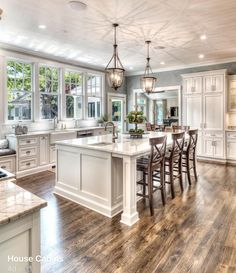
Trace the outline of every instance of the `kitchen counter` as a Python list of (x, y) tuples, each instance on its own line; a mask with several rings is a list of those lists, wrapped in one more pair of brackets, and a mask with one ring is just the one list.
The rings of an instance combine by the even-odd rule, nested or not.
[(46, 206), (47, 206), (47, 202), (31, 193), (14, 184), (13, 182), (7, 181), (1, 181), (0, 184), (0, 225), (6, 224), (17, 220), (23, 217), (28, 214), (35, 212)]
[(66, 140), (57, 142), (58, 145), (62, 145), (74, 147), (78, 147), (107, 152), (119, 155), (126, 155), (131, 156), (140, 155), (140, 153), (146, 153), (150, 151), (149, 138), (167, 135), (167, 145), (170, 145), (172, 142), (171, 134), (163, 132), (150, 132), (143, 135), (143, 137), (138, 139), (130, 138), (129, 134), (120, 134), (116, 143), (112, 143), (112, 135), (107, 135), (95, 136), (87, 138), (75, 139)]
[[(13, 270), (15, 272), (26, 272), (26, 268), (31, 268), (30, 272), (39, 273), (41, 272), (41, 264), (35, 259), (41, 255), (40, 246), (40, 209), (46, 206), (47, 202), (40, 198), (9, 181), (1, 181), (0, 184), (0, 256), (1, 272), (8, 272)], [(9, 261), (9, 257), (25, 257), (23, 258), (32, 257), (31, 259), (23, 259), (18, 261), (13, 259)]]

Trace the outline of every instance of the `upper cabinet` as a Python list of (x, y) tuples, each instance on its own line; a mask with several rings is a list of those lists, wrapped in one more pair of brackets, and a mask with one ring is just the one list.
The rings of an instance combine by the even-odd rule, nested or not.
[(203, 77), (203, 90), (205, 93), (209, 93), (224, 92), (224, 75), (220, 74), (218, 75), (208, 75)]
[(233, 76), (229, 76), (228, 89), (228, 111), (231, 112), (236, 112), (236, 75), (231, 75)]
[(183, 82), (183, 92), (186, 94), (198, 94), (202, 93), (202, 77), (187, 77), (189, 78), (185, 78)]

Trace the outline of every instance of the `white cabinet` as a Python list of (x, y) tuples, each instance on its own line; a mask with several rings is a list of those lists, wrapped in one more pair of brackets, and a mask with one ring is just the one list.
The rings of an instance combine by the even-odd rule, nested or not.
[(236, 75), (233, 75), (229, 77), (229, 82), (228, 86), (229, 84), (228, 93), (228, 111), (231, 112), (236, 112)]
[(224, 156), (224, 140), (220, 138), (214, 138), (204, 137), (203, 151), (203, 155), (207, 157), (216, 158), (223, 158)]
[(46, 134), (45, 136), (40, 136), (39, 139), (39, 162), (40, 166), (43, 165), (45, 165), (49, 163), (49, 138)]
[(224, 75), (220, 74), (218, 75), (208, 75), (203, 78), (203, 90), (206, 94), (207, 93), (224, 92)]
[(207, 94), (203, 96), (203, 125), (204, 129), (211, 130), (223, 130), (224, 128), (224, 120), (225, 116), (224, 109), (224, 96), (220, 93), (216, 93), (218, 94)]
[(50, 145), (50, 163), (52, 164), (56, 162), (56, 149), (55, 145)]
[(227, 155), (227, 159), (234, 160), (236, 160), (236, 132), (227, 132), (227, 139), (226, 143)]
[(202, 118), (202, 96), (200, 95), (194, 95), (190, 96), (185, 96), (184, 99), (184, 106), (183, 104), (184, 112), (184, 126), (185, 124), (193, 128), (197, 128), (199, 129), (201, 128)]
[(11, 155), (7, 156), (1, 156), (0, 159), (0, 168), (4, 169), (11, 173), (15, 173), (16, 169), (15, 170), (16, 160), (16, 156), (14, 155)]
[(225, 121), (225, 94), (226, 70), (219, 70), (215, 71), (209, 71), (198, 73), (194, 73), (182, 75), (183, 79), (183, 117), (184, 125), (199, 129), (199, 135), (197, 152), (198, 156), (205, 157), (209, 159), (225, 159), (225, 137), (224, 133)]
[(189, 77), (185, 79), (184, 78), (183, 87), (184, 94), (198, 94), (202, 93), (202, 77)]

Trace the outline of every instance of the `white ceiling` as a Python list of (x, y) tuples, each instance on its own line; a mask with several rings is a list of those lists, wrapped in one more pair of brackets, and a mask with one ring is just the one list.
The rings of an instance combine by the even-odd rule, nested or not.
[[(108, 62), (112, 54), (113, 34), (112, 23), (117, 22), (121, 25), (118, 30), (118, 37), (120, 58), (127, 72), (144, 71), (146, 50), (145, 40), (152, 39), (151, 50), (151, 63), (153, 70), (166, 69), (194, 65), (201, 63), (211, 63), (229, 60), (236, 57), (236, 0), (84, 0), (87, 4), (87, 9), (82, 11), (72, 10), (68, 5), (68, 0), (0, 0), (0, 6), (3, 10), (3, 15), (0, 24), (0, 42), (23, 48), (53, 55), (75, 61), (104, 68)], [(207, 34), (207, 39), (203, 41), (199, 39), (201, 34)], [(48, 27), (44, 30), (37, 27), (42, 23)], [(198, 56), (201, 52), (206, 57), (200, 61)], [(160, 65), (163, 60), (166, 65)], [(165, 49), (158, 49), (164, 45)]]

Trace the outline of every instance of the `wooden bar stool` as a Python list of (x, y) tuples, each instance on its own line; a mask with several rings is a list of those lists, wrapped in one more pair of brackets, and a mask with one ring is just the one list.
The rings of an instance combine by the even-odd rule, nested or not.
[[(166, 150), (166, 142), (167, 136), (151, 138), (150, 137), (149, 141), (151, 148), (151, 152), (149, 156), (137, 160), (137, 170), (143, 172), (143, 178), (136, 183), (142, 186), (143, 193), (137, 193), (137, 195), (149, 199), (150, 212), (152, 216), (154, 214), (153, 201), (153, 193), (157, 190), (161, 190), (162, 202), (165, 206), (165, 193), (164, 170), (164, 162)], [(146, 187), (148, 187), (148, 194), (146, 194)], [(155, 181), (159, 185), (154, 184)], [(146, 179), (147, 176), (147, 181)]]
[(196, 182), (197, 180), (196, 159), (196, 152), (198, 136), (198, 130), (188, 130), (189, 138), (187, 146), (183, 151), (182, 164), (183, 168), (183, 172), (187, 174), (189, 185), (191, 185), (191, 170), (193, 170), (194, 175)]
[[(185, 132), (180, 132), (182, 133), (173, 133), (172, 135), (172, 139), (173, 141), (172, 146), (168, 151), (165, 156), (165, 182), (166, 184), (170, 184), (172, 198), (175, 198), (174, 183), (175, 178), (176, 179), (180, 179), (179, 180), (180, 187), (182, 192), (183, 190), (182, 167), (182, 157), (185, 140)], [(166, 179), (167, 176), (169, 176), (169, 180)]]

